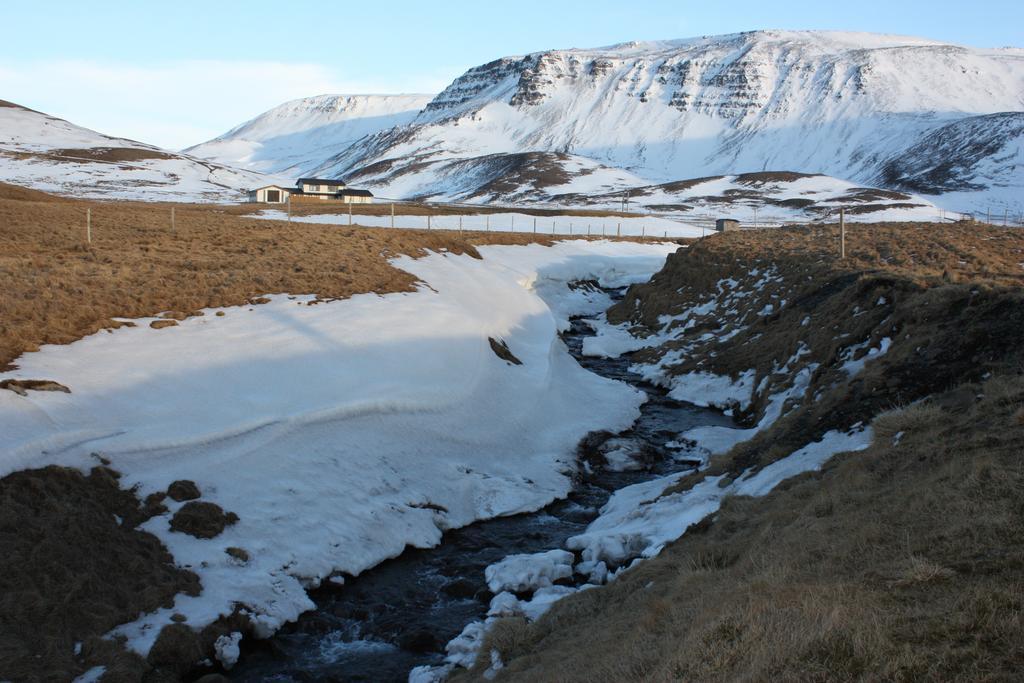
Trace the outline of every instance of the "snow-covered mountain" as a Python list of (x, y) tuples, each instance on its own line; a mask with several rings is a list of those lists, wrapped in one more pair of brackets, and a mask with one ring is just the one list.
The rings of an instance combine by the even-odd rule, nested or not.
[(273, 181), (265, 176), (122, 138), (111, 137), (55, 117), (8, 102), (0, 100), (0, 181), (54, 193), (90, 198), (113, 198), (155, 201), (231, 201), (243, 199), (245, 190)]
[(184, 152), (237, 167), (268, 173), (288, 173), (297, 177), (319, 166), (327, 159), (343, 151), (361, 138), (412, 122), (423, 108), (431, 101), (433, 95), (321, 95), (287, 102), (270, 110), (210, 141), (189, 148)]
[[(383, 194), (465, 198), (480, 194), (472, 180), (497, 164), (497, 154), (558, 153), (571, 166), (598, 166), (654, 184), (708, 176), (767, 171), (819, 173), (864, 184), (876, 183), (889, 163), (945, 127), (973, 117), (1024, 110), (1024, 49), (974, 49), (919, 38), (831, 32), (762, 31), (676, 41), (626, 44), (600, 49), (557, 50), (500, 59), (469, 70), (430, 102), (411, 123), (364, 138), (314, 169), (317, 174), (352, 176)], [(988, 194), (993, 183), (978, 172), (969, 193), (957, 193), (955, 210), (994, 201), (1010, 201), (1004, 193)], [(608, 191), (609, 173), (597, 173), (595, 191)], [(1011, 177), (1020, 178), (1021, 167), (1013, 162), (1003, 166)], [(959, 155), (955, 145), (936, 148), (937, 153)], [(624, 176), (619, 191), (632, 182)], [(577, 177), (579, 192), (587, 180)]]

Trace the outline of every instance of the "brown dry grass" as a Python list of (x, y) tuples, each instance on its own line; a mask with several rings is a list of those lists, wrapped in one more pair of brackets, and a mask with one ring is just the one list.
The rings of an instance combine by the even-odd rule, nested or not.
[(120, 147), (97, 147), (95, 148), (75, 148), (55, 149), (48, 153), (55, 157), (61, 157), (67, 159), (80, 159), (84, 161), (129, 162), (157, 159), (174, 159), (176, 155), (158, 150)]
[[(62, 200), (21, 188), (0, 184), (0, 368), (45, 343), (67, 343), (112, 325), (112, 317), (143, 317), (166, 311), (190, 312), (205, 307), (240, 305), (266, 293), (315, 294), (322, 298), (340, 298), (359, 293), (409, 291), (414, 285), (414, 277), (387, 264), (388, 257), (400, 254), (419, 255), (428, 250), (475, 254), (474, 245), (552, 243), (543, 235), (472, 232), (393, 230), (278, 222), (247, 218), (241, 210), (226, 207), (175, 205), (175, 231), (170, 227), (170, 205)], [(92, 245), (85, 244), (85, 209), (92, 210)]]
[(848, 272), (877, 270), (904, 275), (919, 281), (967, 281), (1018, 286), (1024, 282), (1024, 231), (978, 225), (957, 225), (918, 223), (880, 223), (876, 224), (848, 224), (846, 237), (847, 259), (839, 260), (840, 231), (836, 224), (717, 234), (701, 241), (699, 249), (706, 253), (741, 258), (756, 256), (766, 260), (797, 260), (804, 264), (821, 264), (838, 271)]
[[(871, 450), (835, 458), (822, 472), (794, 478), (763, 499), (730, 498), (710, 523), (702, 526), (605, 588), (584, 592), (558, 603), (545, 617), (527, 628), (508, 629), (494, 644), (504, 655), (506, 668), (495, 680), (564, 681), (664, 681), (1017, 680), (1024, 664), (1024, 428), (1016, 418), (1024, 402), (1024, 381), (1011, 375), (974, 388), (981, 397), (967, 409), (949, 409), (926, 405), (888, 414)], [(891, 434), (905, 432), (896, 446)], [(465, 678), (478, 679), (482, 667)]]
[[(199, 580), (192, 572), (176, 567), (172, 558), (157, 538), (136, 527), (154, 512), (141, 505), (134, 493), (120, 488), (115, 472), (96, 466), (87, 477), (72, 469), (52, 467), (19, 472), (0, 479), (0, 610), (0, 679), (15, 681), (67, 681), (99, 662), (138, 673), (141, 661), (100, 638), (112, 628), (162, 606), (170, 607), (177, 593), (199, 594)], [(76, 643), (82, 644), (79, 654), (74, 651)], [(134, 675), (120, 680), (137, 680)]]

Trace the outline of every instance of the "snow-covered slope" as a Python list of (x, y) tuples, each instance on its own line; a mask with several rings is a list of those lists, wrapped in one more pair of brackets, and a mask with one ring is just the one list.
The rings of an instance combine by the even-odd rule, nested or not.
[(0, 181), (60, 194), (92, 198), (112, 198), (177, 201), (230, 201), (242, 199), (244, 190), (271, 182), (267, 177), (126, 139), (111, 137), (6, 101), (0, 101)]
[[(469, 70), (430, 102), (411, 124), (367, 137), (319, 166), (317, 174), (371, 176), (377, 192), (392, 195), (407, 191), (429, 196), (459, 196), (482, 162), (493, 165), (497, 155), (540, 152), (566, 154), (641, 177), (649, 184), (708, 176), (772, 170), (824, 174), (866, 184), (877, 178), (887, 161), (940, 128), (969, 117), (1024, 110), (1024, 50), (967, 48), (918, 38), (830, 32), (764, 31), (677, 41), (626, 44), (600, 49), (558, 50), (500, 59)], [(452, 163), (458, 159), (469, 170), (464, 174)]]
[(714, 176), (631, 188), (626, 192), (558, 195), (552, 198), (557, 202), (574, 205), (586, 205), (595, 208), (620, 208), (625, 197), (628, 209), (660, 213), (683, 213), (695, 219), (726, 215), (746, 223), (770, 223), (792, 221), (835, 219), (841, 207), (850, 221), (936, 221), (944, 214), (932, 201), (917, 195), (874, 187), (864, 187), (851, 182), (824, 175), (767, 171), (723, 176)]
[(264, 172), (302, 175), (322, 164), (324, 160), (341, 152), (363, 137), (410, 123), (431, 100), (433, 95), (323, 95), (290, 101), (272, 109), (212, 140), (187, 149), (187, 153), (242, 168)]
[(980, 213), (993, 211), (1000, 216), (1005, 209), (1016, 213), (1024, 202), (1024, 112), (1008, 112), (967, 118), (939, 128), (925, 136), (921, 141), (885, 162), (878, 182), (927, 195), (944, 195), (944, 201), (968, 205)]

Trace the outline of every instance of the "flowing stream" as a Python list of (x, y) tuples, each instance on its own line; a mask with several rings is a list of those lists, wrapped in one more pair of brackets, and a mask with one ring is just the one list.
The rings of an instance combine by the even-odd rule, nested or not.
[(582, 340), (593, 332), (579, 319), (562, 338), (577, 361), (591, 372), (629, 383), (647, 393), (648, 398), (634, 427), (618, 436), (643, 442), (658, 456), (641, 471), (614, 472), (602, 470), (583, 476), (569, 497), (536, 512), (484, 521), (445, 534), (440, 545), (430, 549), (410, 549), (340, 586), (326, 585), (310, 594), (318, 607), (265, 641), (243, 641), (241, 662), (227, 675), (233, 680), (246, 682), (269, 681), (405, 681), (414, 666), (443, 663), (445, 644), (460, 633), (467, 624), (485, 618), (491, 596), (484, 579), (484, 568), (510, 555), (562, 548), (569, 537), (583, 532), (615, 489), (693, 467), (691, 462), (675, 460), (662, 446), (683, 431), (703, 425), (733, 425), (730, 419), (717, 412), (667, 398), (665, 391), (646, 383), (628, 369), (628, 356), (613, 360), (582, 357)]

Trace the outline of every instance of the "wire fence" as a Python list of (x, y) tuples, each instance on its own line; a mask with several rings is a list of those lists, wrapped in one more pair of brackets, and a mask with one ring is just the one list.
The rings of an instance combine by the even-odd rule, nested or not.
[[(756, 207), (733, 207), (719, 212), (699, 211), (684, 214), (652, 211), (623, 211), (602, 207), (585, 207), (538, 203), (526, 205), (504, 204), (474, 204), (462, 202), (430, 202), (377, 197), (374, 204), (336, 204), (332, 202), (304, 201), (288, 206), (289, 216), (301, 221), (417, 229), (480, 230), (503, 232), (535, 232), (539, 234), (668, 237), (697, 237), (714, 232), (720, 219), (739, 219), (742, 230), (795, 225), (812, 225), (838, 222), (840, 211), (845, 211), (847, 221), (852, 223), (871, 222), (872, 215), (858, 205), (827, 207), (809, 215), (775, 214)], [(965, 224), (978, 223), (1024, 228), (1024, 213), (1004, 210), (1000, 213), (990, 210), (983, 216), (976, 213), (937, 209), (933, 222), (948, 224)], [(911, 217), (884, 216), (887, 220), (898, 222), (928, 218), (919, 212)], [(351, 218), (310, 218), (310, 207), (317, 207), (313, 215), (326, 216), (346, 214)]]
[[(308, 201), (279, 204), (259, 204), (262, 210), (258, 214), (247, 213), (243, 216), (302, 223), (419, 230), (471, 231), (617, 239), (686, 239), (701, 238), (718, 232), (717, 217), (656, 213), (621, 212), (549, 206), (483, 205), (452, 202), (422, 202), (378, 198), (374, 204), (345, 204), (335, 201)], [(786, 226), (803, 226), (808, 228), (845, 223), (847, 229), (870, 223), (857, 215), (855, 207), (841, 219), (842, 208), (814, 217), (764, 217), (738, 224), (739, 229), (759, 229)], [(1000, 216), (986, 215), (984, 221), (971, 214), (943, 212), (936, 216), (935, 222), (960, 225), (968, 228), (974, 225), (1014, 228), (1024, 228), (1024, 213), (1011, 214), (1007, 209)], [(92, 243), (96, 227), (92, 208), (86, 208), (81, 225), (86, 243)], [(168, 227), (174, 232), (176, 223), (176, 208), (170, 205), (167, 209)]]
[(697, 237), (713, 228), (713, 221), (702, 227), (675, 215), (594, 210), (532, 205), (484, 205), (450, 202), (419, 202), (378, 197), (373, 204), (342, 204), (324, 201), (308, 201), (280, 204), (264, 212), (261, 217), (311, 223), (426, 230), (452, 230), (542, 234), (546, 235), (660, 238)]

